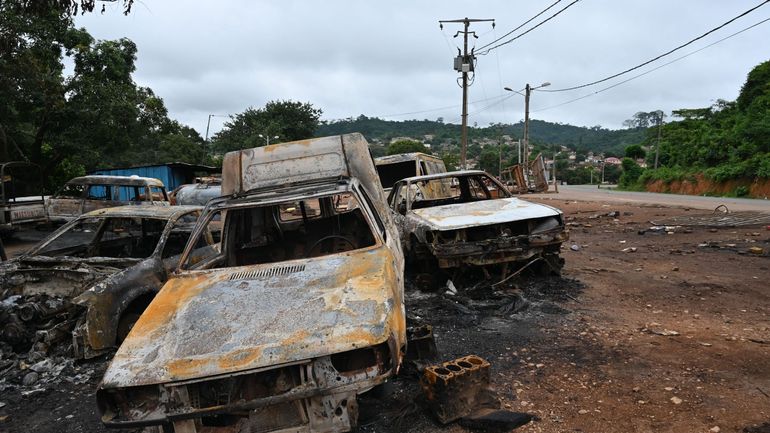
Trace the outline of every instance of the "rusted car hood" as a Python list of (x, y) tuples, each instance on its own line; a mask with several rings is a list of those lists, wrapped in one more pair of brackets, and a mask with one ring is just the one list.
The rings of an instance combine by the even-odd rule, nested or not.
[(454, 230), (468, 227), (502, 223), (551, 216), (560, 215), (560, 211), (549, 206), (525, 201), (517, 198), (505, 198), (474, 202), (439, 206), (413, 210), (407, 215), (431, 227), (435, 230)]
[(102, 387), (109, 388), (172, 382), (283, 364), (373, 345), (387, 340), (391, 333), (392, 316), (400, 314), (400, 303), (393, 298), (392, 286), (397, 284), (391, 254), (383, 247), (346, 254), (271, 264), (192, 272), (170, 279), (148, 307), (118, 351), (104, 377)]

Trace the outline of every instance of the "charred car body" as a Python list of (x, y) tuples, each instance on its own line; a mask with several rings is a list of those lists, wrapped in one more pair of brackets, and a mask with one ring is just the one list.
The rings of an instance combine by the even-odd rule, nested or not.
[[(397, 182), (391, 191), (388, 200), (400, 229), (407, 261), (423, 264), (434, 264), (443, 269), (521, 262), (539, 258), (550, 270), (558, 272), (563, 264), (558, 255), (562, 242), (568, 239), (561, 211), (552, 207), (513, 198), (503, 185), (483, 171), (460, 171), (434, 175), (413, 177)], [(491, 189), (496, 189), (499, 198), (492, 194)]]
[[(88, 213), (63, 226), (25, 254), (0, 266), (0, 286), (10, 314), (4, 315), (4, 328), (16, 330), (14, 335), (3, 334), (3, 339), (11, 344), (19, 343), (15, 339), (29, 340), (23, 329), (33, 328), (36, 320), (45, 321), (65, 310), (71, 311), (67, 315), (68, 323), (54, 323), (58, 333), (72, 338), (76, 356), (91, 357), (113, 347), (123, 339), (132, 325), (166, 280), (170, 272), (176, 268), (179, 258), (200, 213), (201, 207), (150, 207), (139, 206), (102, 209)], [(46, 305), (58, 305), (53, 312)]]
[(39, 166), (25, 162), (7, 162), (0, 164), (0, 234), (12, 232), (22, 226), (27, 226), (45, 223), (47, 219), (44, 202), (41, 171)]
[[(357, 415), (356, 395), (366, 391), (398, 372), (406, 340), (403, 294), (403, 255), (364, 138), (358, 133), (249, 149), (225, 155), (222, 190), (227, 196), (209, 202), (184, 253), (178, 273), (161, 290), (118, 350), (96, 395), (103, 421), (109, 427), (164, 425), (185, 432), (222, 427), (232, 431), (347, 431), (355, 426)], [(209, 238), (210, 227), (222, 227), (221, 239), (215, 248), (199, 254), (201, 239)]]
[(98, 209), (127, 205), (170, 206), (164, 183), (157, 179), (135, 176), (114, 176), (90, 175), (71, 179), (60, 192), (46, 200), (46, 209), (50, 222), (64, 222), (69, 221), (82, 214)]
[(435, 156), (417, 152), (384, 156), (375, 158), (375, 164), (379, 178), (383, 188), (387, 194), (396, 182), (408, 177), (442, 173), (447, 171), (444, 163), (442, 159)]

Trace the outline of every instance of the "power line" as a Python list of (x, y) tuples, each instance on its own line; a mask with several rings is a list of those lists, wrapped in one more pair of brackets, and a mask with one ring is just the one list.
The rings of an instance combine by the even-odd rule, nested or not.
[(540, 90), (544, 92), (558, 92), (569, 91), (587, 87), (604, 82), (628, 73), (632, 71), (640, 68), (669, 55), (689, 45), (726, 26), (740, 18), (767, 4), (770, 0), (766, 0), (758, 5), (744, 12), (724, 23), (689, 41), (638, 65), (602, 79), (581, 85), (560, 89)]
[(515, 32), (541, 15), (546, 12), (554, 6), (563, 0), (558, 0), (531, 18), (509, 32), (502, 36), (486, 44), (479, 48), (480, 51), (487, 47), (494, 44)]
[(648, 74), (678, 61), (718, 44), (764, 23), (770, 21), (770, 17), (765, 19), (725, 37), (714, 42), (699, 49), (695, 50), (649, 70), (631, 77), (627, 79), (614, 84), (591, 93), (551, 106), (536, 110), (532, 112), (540, 112), (559, 107), (587, 98), (611, 89)]
[[(454, 105), (450, 106), (440, 107), (437, 108), (418, 111), (391, 114), (375, 116), (374, 117), (384, 118), (391, 117), (398, 117), (407, 115), (418, 114), (440, 111), (451, 109), (456, 109), (460, 105)], [(469, 102), (473, 104), (484, 102), (491, 100), (498, 99), (503, 97), (506, 95), (500, 95), (492, 97)]]
[(572, 2), (563, 8), (544, 20), (520, 34), (506, 41), (486, 49), (483, 51), (479, 52), (479, 55), (486, 55), (491, 51), (502, 46), (510, 43), (523, 36), (554, 18), (573, 5), (579, 2), (581, 0), (573, 0)]

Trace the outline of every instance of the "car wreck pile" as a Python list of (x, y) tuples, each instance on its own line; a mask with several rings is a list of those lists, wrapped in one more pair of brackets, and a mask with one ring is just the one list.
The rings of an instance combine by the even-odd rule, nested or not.
[[(429, 326), (407, 330), (404, 286), (405, 274), (433, 274), (437, 285), (472, 268), (506, 279), (532, 264), (550, 273), (561, 270), (558, 250), (567, 236), (560, 210), (512, 198), (503, 184), (481, 171), (437, 173), (397, 180), (394, 185), (382, 185), (362, 135), (348, 134), (231, 152), (224, 157), (220, 197), (212, 199), (204, 208), (138, 206), (97, 210), (76, 218), (22, 257), (8, 263), (0, 271), (4, 301), (0, 304), (1, 348), (14, 354), (16, 365), (45, 361), (52, 347), (71, 352), (77, 359), (98, 356), (119, 346), (96, 394), (103, 425), (115, 428), (157, 426), (176, 432), (217, 431), (349, 431), (358, 424), (358, 396), (395, 377), (408, 361), (421, 372), (427, 401), (440, 422), (499, 416), (489, 384), (489, 362), (472, 356), (431, 367), (438, 356)], [(527, 421), (520, 416), (501, 424), (509, 428)], [(459, 406), (454, 399), (461, 394), (467, 396)], [(392, 188), (387, 201), (382, 187)]]

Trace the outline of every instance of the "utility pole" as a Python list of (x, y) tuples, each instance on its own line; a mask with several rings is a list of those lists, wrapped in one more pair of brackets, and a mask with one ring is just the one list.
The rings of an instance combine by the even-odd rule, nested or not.
[(658, 168), (659, 154), (659, 150), (661, 139), (661, 132), (663, 120), (663, 114), (659, 112), (658, 121), (658, 131), (656, 147), (654, 166), (654, 170)]
[(524, 157), (525, 169), (525, 175), (528, 179), (528, 168), (529, 160), (528, 156), (529, 150), (529, 107), (530, 97), (532, 89), (528, 82), (525, 87), (525, 108), (524, 131), (524, 151), (523, 153)]
[(474, 38), (479, 38), (474, 32), (470, 32), (469, 27), (471, 22), (487, 22), (491, 21), (494, 29), (494, 19), (470, 19), (466, 17), (465, 19), (445, 20), (439, 20), (440, 28), (443, 29), (443, 23), (462, 23), (464, 27), (464, 31), (459, 31), (453, 36), (456, 37), (462, 33), (464, 39), (462, 52), (460, 53), (458, 48), (458, 55), (454, 61), (454, 69), (458, 72), (462, 72), (462, 83), (463, 95), (462, 102), (461, 153), (461, 165), (462, 169), (466, 169), (467, 143), (467, 118), (468, 114), (467, 110), (468, 92), (468, 76), (469, 72), (474, 72), (475, 56), (472, 50), (468, 53), (468, 35), (472, 34)]

